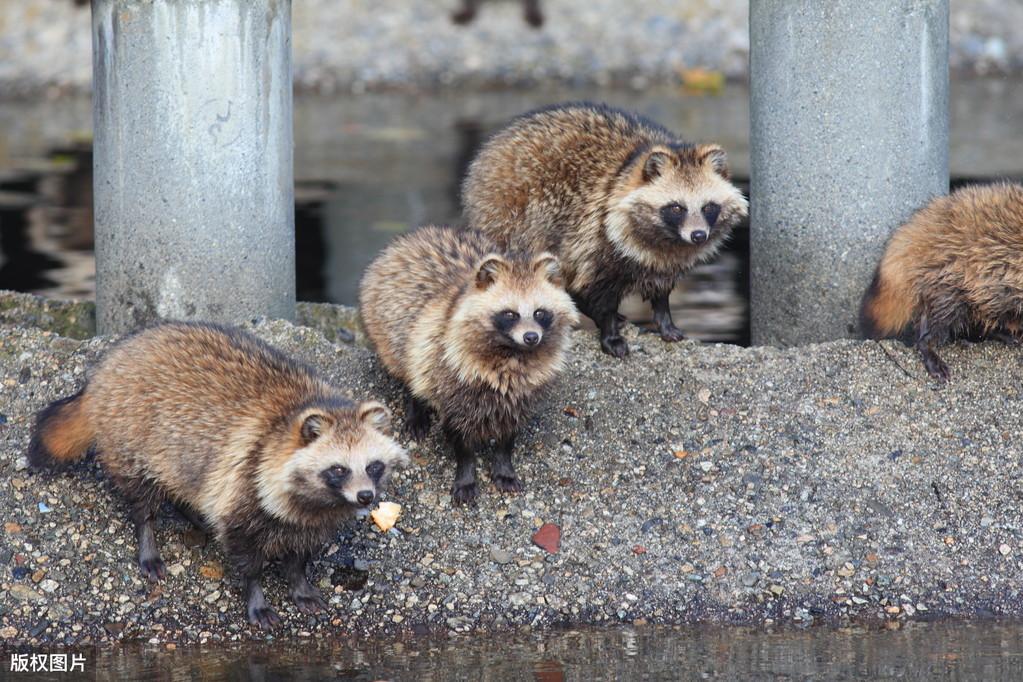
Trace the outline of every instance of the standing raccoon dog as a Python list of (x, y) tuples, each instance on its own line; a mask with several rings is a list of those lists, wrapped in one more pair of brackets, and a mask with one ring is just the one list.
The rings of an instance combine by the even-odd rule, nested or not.
[(602, 350), (619, 358), (628, 354), (628, 346), (620, 334), (619, 304), (624, 295), (635, 290), (652, 303), (654, 318), (662, 340), (681, 341), (683, 334), (673, 323), (668, 305), (669, 295), (677, 280), (696, 264), (712, 258), (732, 229), (747, 213), (747, 201), (731, 182), (725, 153), (718, 145), (688, 145), (664, 128), (638, 116), (604, 106), (581, 103), (554, 107), (521, 116), (487, 142), (471, 165), (462, 190), (466, 220), (505, 247), (556, 253), (568, 288), (580, 310), (599, 326)]
[(475, 451), (494, 438), (498, 444), (491, 466), (491, 478), (499, 490), (513, 492), (523, 489), (510, 460), (516, 433), (542, 389), (561, 371), (564, 362), (569, 332), (579, 318), (570, 298), (561, 286), (555, 257), (545, 253), (533, 257), (499, 253), (494, 244), (480, 233), (427, 226), (393, 241), (366, 270), (360, 288), (360, 306), (364, 328), (387, 370), (406, 385), (409, 392), (406, 413), (411, 434), (419, 441), (429, 431), (431, 411), (437, 412), (456, 457), (456, 474), (451, 496), (457, 504), (472, 502), (477, 495)]
[(305, 576), (308, 559), (335, 535), (342, 519), (372, 504), (391, 470), (408, 458), (398, 444), (382, 432), (389, 422), (389, 411), (378, 402), (352, 403), (306, 368), (247, 333), (205, 324), (172, 323), (155, 327), (128, 338), (110, 350), (81, 391), (50, 405), (38, 414), (28, 455), (33, 466), (60, 467), (80, 458), (93, 446), (103, 467), (128, 500), (139, 543), (139, 565), (144, 576), (154, 581), (165, 577), (165, 567), (155, 542), (154, 521), (162, 499), (173, 501), (195, 524), (210, 527), (244, 577), (249, 621), (262, 627), (278, 625), (280, 618), (265, 602), (260, 582), (264, 559), (283, 559), (292, 598), (302, 613), (316, 613), (327, 605)]
[(861, 330), (867, 338), (897, 337), (915, 328), (915, 344), (930, 375), (941, 381), (947, 380), (950, 372), (933, 348), (955, 337), (991, 337), (1018, 344), (1023, 337), (1023, 185), (1004, 183), (962, 188), (949, 195), (934, 199), (892, 235), (861, 306)]

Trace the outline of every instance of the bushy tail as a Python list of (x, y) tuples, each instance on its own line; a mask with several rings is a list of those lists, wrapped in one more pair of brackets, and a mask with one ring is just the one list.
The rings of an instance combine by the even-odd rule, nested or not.
[(28, 451), (28, 460), (34, 468), (62, 468), (84, 457), (93, 443), (95, 434), (84, 413), (83, 406), (85, 398), (84, 389), (73, 395), (53, 402), (37, 414)]
[(864, 338), (875, 339), (897, 337), (901, 335), (912, 320), (916, 309), (916, 300), (908, 283), (882, 273), (881, 265), (879, 265), (869, 286), (863, 297), (860, 312), (860, 328)]

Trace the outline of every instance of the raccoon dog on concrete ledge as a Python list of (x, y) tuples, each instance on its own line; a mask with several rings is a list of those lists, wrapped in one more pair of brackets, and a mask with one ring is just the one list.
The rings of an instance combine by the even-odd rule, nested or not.
[(673, 342), (685, 337), (672, 321), (668, 301), (673, 285), (694, 265), (712, 258), (733, 228), (747, 213), (747, 201), (732, 183), (725, 153), (717, 144), (688, 145), (666, 129), (639, 116), (600, 105), (573, 102), (521, 116), (487, 142), (470, 167), (463, 189), (463, 206), (468, 222), (506, 248), (553, 252), (559, 258), (566, 286), (580, 310), (599, 326), (602, 350), (619, 358), (629, 353), (620, 331), (619, 304), (624, 295), (635, 290), (652, 303), (654, 318), (662, 339)]
[(139, 545), (139, 565), (144, 576), (153, 581), (164, 578), (165, 567), (155, 542), (154, 519), (164, 498), (174, 502), (195, 524), (210, 528), (244, 578), (249, 621), (266, 629), (281, 621), (265, 601), (260, 582), (264, 560), (283, 559), (291, 596), (302, 613), (314, 613), (326, 608), (326, 602), (305, 576), (309, 558), (337, 534), (340, 521), (373, 503), (392, 469), (408, 460), (404, 450), (383, 432), (389, 424), (389, 411), (378, 402), (353, 403), (306, 368), (246, 332), (206, 324), (172, 323), (150, 328), (119, 343), (107, 353), (81, 392), (53, 403), (38, 414), (28, 455), (34, 467), (60, 467), (84, 456), (94, 446), (104, 470), (127, 498)]
[(497, 447), (491, 466), (491, 477), (497, 489), (514, 493), (523, 489), (510, 460), (516, 434), (543, 388), (562, 370), (571, 329), (578, 320), (576, 309), (562, 286), (555, 257), (548, 254), (529, 255), (502, 253), (492, 241), (478, 232), (426, 226), (393, 241), (366, 270), (360, 288), (360, 310), (365, 330), (386, 369), (409, 389), (406, 416), (410, 432), (418, 441), (428, 433), (432, 411), (437, 413), (456, 458), (456, 473), (452, 493), (455, 504), (474, 502), (477, 494), (475, 451), (494, 439)]
[(1023, 340), (1023, 185), (1000, 183), (987, 186), (964, 187), (947, 196), (938, 197), (916, 213), (892, 235), (861, 305), (861, 330), (867, 338), (898, 337), (913, 329), (917, 349), (930, 376), (943, 382), (949, 378), (949, 369), (934, 348), (956, 337), (995, 338), (1016, 344)]

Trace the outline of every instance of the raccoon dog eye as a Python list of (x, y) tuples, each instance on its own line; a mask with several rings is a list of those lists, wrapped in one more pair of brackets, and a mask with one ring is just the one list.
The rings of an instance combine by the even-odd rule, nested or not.
[(534, 313), (534, 319), (543, 326), (549, 325), (553, 318), (553, 314), (549, 311), (544, 309), (537, 309)]
[(510, 310), (506, 310), (501, 312), (501, 316), (506, 320), (511, 321), (519, 319), (519, 315), (516, 311)]
[(685, 212), (686, 209), (678, 203), (674, 203), (669, 205), (669, 209), (672, 213), (676, 215), (680, 215)]
[(384, 463), (380, 461), (374, 461), (367, 465), (365, 471), (368, 476), (375, 481), (379, 479), (383, 474), (386, 467)]
[(715, 202), (709, 202), (702, 207), (702, 212), (708, 224), (713, 226), (718, 218), (721, 211), (721, 206)]

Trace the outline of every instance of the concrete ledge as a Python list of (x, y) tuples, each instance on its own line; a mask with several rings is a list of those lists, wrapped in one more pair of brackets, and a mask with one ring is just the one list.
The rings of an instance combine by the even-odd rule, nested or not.
[[(803, 623), (1023, 615), (1023, 532), (1019, 398), (1023, 379), (1022, 352), (995, 344), (952, 346), (943, 353), (954, 374), (950, 386), (938, 390), (927, 380), (913, 352), (899, 344), (846, 341), (784, 350), (684, 344), (670, 345), (630, 330), (634, 353), (624, 364), (602, 356), (590, 335), (577, 334), (570, 369), (521, 438), (516, 461), (529, 490), (518, 497), (501, 496), (485, 483), (478, 509), (451, 509), (448, 492), (454, 469), (436, 430), (388, 494), (405, 507), (396, 530), (383, 535), (364, 522), (351, 522), (314, 564), (312, 577), (330, 596), (330, 615), (305, 617), (288, 604), (277, 569), (268, 572), (268, 598), (287, 621), (279, 637), (322, 637), (581, 623)], [(144, 582), (134, 568), (135, 543), (123, 504), (93, 461), (57, 476), (31, 474), (23, 460), (33, 411), (76, 389), (109, 339), (73, 340), (36, 327), (31, 314), (18, 327), (8, 314), (0, 328), (0, 520), (0, 635), (5, 643), (106, 643), (116, 640), (192, 642), (263, 638), (245, 623), (238, 584), (221, 551), (168, 511), (161, 519), (157, 538), (173, 574), (156, 588)], [(331, 344), (317, 331), (280, 322), (259, 322), (255, 333), (312, 364), (356, 396), (381, 395), (401, 415), (399, 390), (362, 346)], [(561, 528), (560, 552), (549, 555), (530, 539), (542, 522)]]

